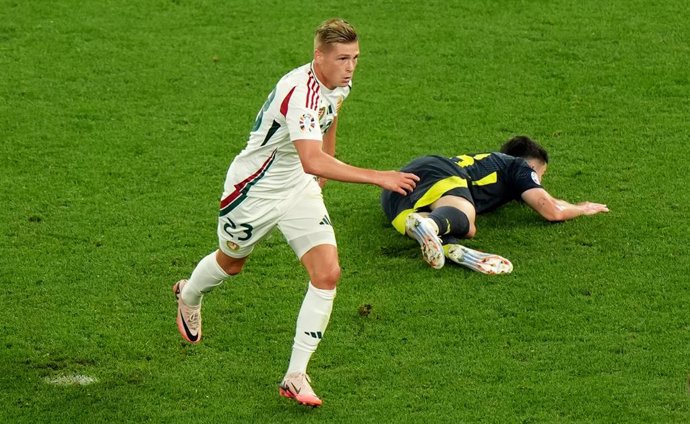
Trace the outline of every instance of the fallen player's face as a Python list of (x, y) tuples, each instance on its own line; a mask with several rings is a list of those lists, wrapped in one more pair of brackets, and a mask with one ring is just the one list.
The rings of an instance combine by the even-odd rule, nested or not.
[(337, 43), (327, 46), (327, 51), (316, 50), (315, 61), (324, 79), (323, 83), (330, 89), (347, 86), (350, 82), (356, 67), (359, 55), (359, 46), (358, 42), (345, 44)]

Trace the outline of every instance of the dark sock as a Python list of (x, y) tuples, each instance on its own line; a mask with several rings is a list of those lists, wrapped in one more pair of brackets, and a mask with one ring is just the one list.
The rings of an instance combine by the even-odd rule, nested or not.
[(455, 244), (461, 244), (461, 242), (459, 239), (452, 235), (443, 235), (441, 236), (440, 236), (442, 244), (442, 245)]
[(448, 206), (443, 206), (432, 211), (429, 216), (437, 225), (439, 229), (439, 236), (451, 235), (458, 238), (464, 238), (469, 231), (470, 227), (469, 219), (465, 213), (456, 208)]

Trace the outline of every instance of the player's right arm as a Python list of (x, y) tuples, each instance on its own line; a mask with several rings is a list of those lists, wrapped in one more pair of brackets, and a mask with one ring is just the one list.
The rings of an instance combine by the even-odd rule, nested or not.
[(521, 196), (524, 202), (537, 212), (548, 221), (555, 222), (565, 221), (571, 219), (584, 215), (593, 215), (602, 212), (608, 212), (609, 210), (606, 205), (592, 202), (583, 202), (576, 204), (572, 204), (566, 201), (552, 197), (547, 191), (542, 188), (533, 188), (523, 192)]
[(342, 162), (324, 152), (322, 148), (322, 142), (318, 140), (300, 139), (293, 142), (299, 156), (304, 171), (309, 174), (328, 179), (345, 182), (375, 184), (386, 190), (405, 195), (414, 189), (419, 179), (416, 175), (408, 173), (395, 171), (381, 171), (356, 167)]
[[(323, 136), (322, 150), (327, 154), (335, 158), (336, 142), (336, 136), (338, 120), (338, 116), (336, 114), (330, 127), (327, 131)], [(325, 185), (328, 180), (322, 177), (318, 177), (319, 186), (323, 189)]]

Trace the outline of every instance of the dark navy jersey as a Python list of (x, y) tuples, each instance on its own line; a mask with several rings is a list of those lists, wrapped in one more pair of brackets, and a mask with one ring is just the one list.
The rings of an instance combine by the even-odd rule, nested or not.
[(542, 188), (539, 178), (535, 171), (531, 168), (525, 159), (511, 156), (497, 152), (487, 154), (467, 155), (457, 156), (449, 159), (467, 172), (470, 178), (469, 188), (478, 215), (495, 209), (513, 200), (521, 201), (521, 196), (524, 191), (534, 188)]
[(444, 195), (454, 195), (462, 197), (473, 203), (478, 214), (493, 210), (513, 200), (521, 200), (521, 194), (526, 190), (542, 187), (535, 171), (530, 168), (526, 160), (496, 152), (471, 155), (462, 155), (449, 158), (438, 156), (426, 156), (415, 159), (401, 170), (415, 174), (421, 178), (415, 189), (406, 196), (384, 190), (381, 200), (384, 211), (391, 221), (403, 213), (408, 214), (412, 211), (422, 210)]

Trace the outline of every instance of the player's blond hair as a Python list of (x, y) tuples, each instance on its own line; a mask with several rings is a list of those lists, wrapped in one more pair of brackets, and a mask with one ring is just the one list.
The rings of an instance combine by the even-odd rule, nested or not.
[(335, 18), (324, 21), (315, 31), (314, 44), (314, 48), (323, 51), (329, 49), (331, 45), (337, 43), (348, 44), (358, 41), (358, 36), (353, 26), (346, 21), (340, 18)]

